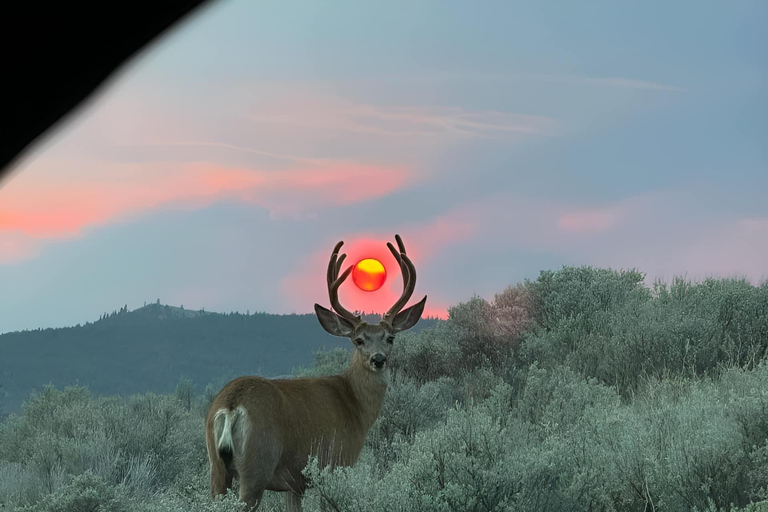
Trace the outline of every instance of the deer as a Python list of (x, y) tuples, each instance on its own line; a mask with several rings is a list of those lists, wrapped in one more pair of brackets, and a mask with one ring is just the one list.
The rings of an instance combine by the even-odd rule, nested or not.
[(286, 512), (301, 512), (303, 495), (310, 484), (302, 473), (311, 457), (317, 457), (320, 467), (352, 466), (357, 462), (369, 430), (378, 418), (386, 393), (389, 376), (387, 362), (397, 333), (411, 329), (422, 316), (427, 297), (407, 309), (403, 309), (415, 290), (416, 271), (399, 235), (395, 235), (398, 248), (386, 243), (400, 268), (403, 281), (403, 293), (377, 324), (369, 324), (342, 306), (338, 294), (339, 287), (354, 269), (351, 265), (339, 276), (346, 254), (338, 255), (344, 241), (336, 243), (327, 270), (327, 283), (331, 310), (315, 303), (314, 309), (322, 328), (331, 335), (349, 338), (355, 347), (348, 368), (340, 374), (332, 376), (276, 379), (248, 376), (238, 377), (224, 386), (212, 402), (205, 421), (205, 435), (210, 468), (210, 492), (213, 499), (231, 489), (233, 478), (239, 481), (239, 498), (251, 511), (258, 508), (265, 490), (284, 492)]

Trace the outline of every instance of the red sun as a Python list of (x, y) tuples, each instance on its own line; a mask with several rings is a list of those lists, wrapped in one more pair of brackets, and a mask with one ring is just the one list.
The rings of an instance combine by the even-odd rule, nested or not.
[(366, 258), (358, 262), (354, 267), (352, 273), (352, 279), (356, 286), (362, 290), (367, 291), (374, 291), (380, 289), (386, 280), (386, 269), (379, 260), (371, 258)]

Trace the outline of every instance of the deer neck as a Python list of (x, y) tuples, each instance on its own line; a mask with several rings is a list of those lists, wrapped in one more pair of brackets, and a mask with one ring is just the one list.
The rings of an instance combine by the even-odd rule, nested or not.
[(370, 428), (376, 420), (381, 409), (386, 392), (389, 377), (388, 370), (374, 372), (366, 367), (366, 363), (356, 349), (350, 365), (342, 376), (348, 383), (358, 403), (360, 418), (365, 428)]

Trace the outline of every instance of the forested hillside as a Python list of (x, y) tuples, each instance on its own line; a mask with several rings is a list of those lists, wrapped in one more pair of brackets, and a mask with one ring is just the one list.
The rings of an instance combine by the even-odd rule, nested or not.
[[(5, 411), (18, 411), (23, 400), (35, 389), (39, 390), (46, 382), (61, 386), (78, 384), (85, 385), (95, 394), (127, 394), (148, 392), (170, 393), (181, 378), (191, 379), (200, 393), (208, 383), (220, 384), (232, 377), (245, 374), (258, 374), (270, 377), (290, 374), (293, 368), (310, 364), (315, 351), (322, 348), (345, 347), (351, 342), (326, 334), (313, 314), (293, 315), (218, 313), (191, 310), (153, 303), (130, 312), (127, 307), (101, 317), (98, 321), (68, 328), (46, 329), (0, 334), (0, 392), (4, 392)], [(417, 325), (417, 330), (436, 324), (435, 319), (422, 319)], [(365, 315), (366, 320), (378, 322), (379, 316)]]
[[(399, 334), (391, 363), (392, 378), (381, 414), (369, 434), (359, 462), (354, 468), (330, 472), (311, 463), (306, 470), (313, 484), (305, 500), (305, 511), (319, 511), (322, 502), (337, 511), (509, 512), (612, 511), (766, 512), (768, 506), (768, 285), (754, 286), (742, 280), (720, 279), (694, 284), (681, 279), (646, 289), (642, 273), (568, 267), (552, 272), (542, 272), (538, 279), (505, 289), (490, 301), (475, 297), (450, 309), (450, 318), (422, 331)], [(7, 417), (0, 425), (0, 504), (10, 510), (70, 512), (88, 510), (126, 512), (237, 511), (236, 492), (213, 504), (208, 494), (208, 468), (202, 422), (215, 390), (196, 395), (185, 381), (171, 395), (96, 398), (85, 388), (48, 389), (28, 402), (21, 415)], [(298, 375), (337, 373), (348, 363), (349, 349), (336, 348), (316, 354), (314, 364), (297, 370)], [(284, 510), (281, 497), (269, 491), (260, 511)]]

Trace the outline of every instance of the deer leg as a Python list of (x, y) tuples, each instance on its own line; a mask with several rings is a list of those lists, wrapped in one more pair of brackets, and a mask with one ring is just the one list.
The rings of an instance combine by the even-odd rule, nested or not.
[(211, 472), (210, 485), (211, 497), (214, 498), (218, 495), (225, 495), (228, 489), (232, 487), (233, 474), (223, 467), (216, 467), (212, 465)]
[(302, 512), (302, 500), (303, 496), (295, 493), (293, 491), (289, 491), (285, 493), (286, 512)]
[(210, 471), (210, 489), (211, 497), (214, 498), (218, 495), (225, 495), (228, 488), (231, 488), (233, 476), (231, 469), (227, 468), (225, 464), (217, 454), (211, 453), (209, 449)]
[(258, 506), (262, 498), (264, 491), (273, 477), (279, 459), (279, 455), (274, 448), (266, 444), (259, 445), (257, 442), (255, 446), (249, 443), (248, 451), (249, 453), (249, 458), (238, 463), (238, 479), (240, 483), (240, 499), (246, 503), (251, 509)]
[(266, 474), (257, 468), (249, 468), (239, 472), (240, 476), (239, 480), (240, 484), (239, 496), (241, 501), (245, 502), (248, 506), (248, 510), (255, 510), (262, 500), (263, 494), (271, 476)]
[(249, 511), (254, 510), (258, 507), (262, 499), (266, 486), (266, 482), (259, 482), (240, 480), (241, 481), (239, 496), (241, 501), (245, 502)]
[(210, 488), (211, 497), (214, 498), (218, 495), (222, 495), (226, 494), (226, 470), (219, 469), (212, 465), (211, 465)]

